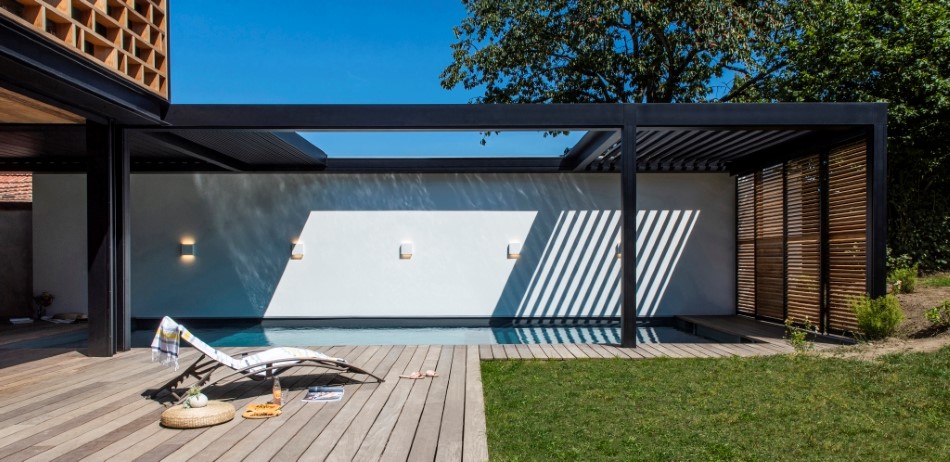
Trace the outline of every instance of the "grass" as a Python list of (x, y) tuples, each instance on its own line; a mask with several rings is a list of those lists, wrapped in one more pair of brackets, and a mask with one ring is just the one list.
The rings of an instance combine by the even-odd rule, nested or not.
[(945, 430), (950, 419), (950, 347), (935, 353), (886, 356), (876, 363), (829, 358), (784, 356), (758, 358), (696, 359), (531, 361), (488, 361), (481, 363), (485, 392), (489, 449), (492, 460), (920, 460), (950, 460), (950, 441)]
[(950, 287), (950, 273), (943, 273), (941, 274), (935, 274), (920, 278), (922, 284), (928, 287)]

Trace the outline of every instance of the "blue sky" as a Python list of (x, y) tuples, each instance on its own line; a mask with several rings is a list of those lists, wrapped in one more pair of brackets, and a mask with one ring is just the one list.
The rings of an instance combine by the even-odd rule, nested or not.
[[(456, 40), (452, 30), (466, 14), (459, 1), (293, 1), (279, 2), (202, 0), (172, 2), (170, 24), (172, 101), (177, 104), (194, 103), (315, 103), (319, 104), (412, 103), (465, 104), (480, 93), (476, 90), (442, 89), (438, 76), (451, 61), (451, 44)], [(454, 156), (559, 155), (581, 135), (544, 137), (539, 133), (506, 133), (488, 138), (485, 147), (478, 142), (483, 138), (477, 133), (416, 133), (334, 134), (322, 133), (305, 135), (332, 156), (381, 155), (410, 156)]]

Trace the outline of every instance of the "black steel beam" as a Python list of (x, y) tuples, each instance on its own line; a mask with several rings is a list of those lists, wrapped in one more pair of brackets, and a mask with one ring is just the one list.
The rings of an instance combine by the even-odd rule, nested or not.
[(0, 85), (30, 97), (74, 113), (83, 117), (101, 122), (111, 119), (121, 123), (154, 125), (162, 123), (161, 117), (169, 106), (168, 101), (105, 68), (101, 65), (87, 59), (7, 17), (0, 15), (0, 76)]
[(712, 129), (723, 127), (735, 129), (798, 128), (826, 126), (874, 125), (886, 122), (886, 103), (826, 103), (710, 104), (706, 104), (648, 104), (636, 105), (638, 126), (643, 127), (662, 127), (666, 128), (681, 127)]
[(886, 195), (887, 191), (887, 165), (886, 146), (887, 140), (886, 123), (873, 125), (868, 134), (868, 210), (868, 218), (867, 222), (868, 230), (867, 256), (868, 292), (871, 297), (878, 297), (886, 294), (886, 243), (887, 223), (886, 219), (887, 207)]
[(324, 165), (326, 164), (327, 155), (323, 150), (311, 143), (295, 132), (275, 132), (272, 134), (285, 143), (307, 156)]
[(614, 129), (610, 131), (591, 131), (585, 134), (571, 150), (562, 158), (561, 165), (561, 169), (569, 171), (574, 170), (579, 171), (583, 171), (611, 146), (620, 141), (620, 133)]
[(252, 170), (252, 167), (231, 157), (198, 143), (192, 141), (172, 133), (164, 132), (153, 132), (143, 131), (142, 133), (160, 143), (164, 146), (176, 152), (183, 154), (219, 167), (228, 171), (237, 172)]
[(637, 162), (636, 136), (638, 119), (636, 111), (629, 107), (624, 114), (624, 125), (622, 130), (621, 177), (621, 218), (622, 222), (621, 237), (622, 246), (621, 259), (621, 347), (636, 347), (637, 341), (637, 313), (636, 292), (637, 280), (636, 269), (637, 265), (636, 246), (637, 239), (636, 234), (637, 198), (636, 190)]
[(115, 142), (113, 125), (88, 122), (86, 136), (89, 161), (87, 176), (87, 228), (88, 250), (88, 311), (89, 325), (88, 354), (92, 356), (109, 357), (115, 353), (115, 284), (116, 278), (115, 263), (115, 220), (116, 212), (114, 174), (115, 176)]
[(85, 158), (67, 157), (44, 157), (42, 158), (12, 158), (4, 159), (0, 158), (0, 171), (9, 172), (38, 172), (61, 173), (86, 172), (87, 167), (87, 162)]
[(617, 128), (622, 125), (623, 104), (603, 104), (480, 105), (472, 104), (450, 105), (179, 105), (171, 105), (165, 121), (179, 128), (230, 128), (288, 130), (323, 130), (346, 131), (393, 130), (413, 131), (438, 130), (554, 130)]

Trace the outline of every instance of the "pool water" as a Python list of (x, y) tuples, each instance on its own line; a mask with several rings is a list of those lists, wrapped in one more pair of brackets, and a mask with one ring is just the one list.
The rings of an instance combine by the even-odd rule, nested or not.
[[(549, 344), (574, 343), (616, 344), (620, 342), (620, 326), (517, 326), (495, 327), (430, 327), (416, 328), (406, 327), (384, 328), (300, 327), (277, 327), (256, 325), (248, 327), (205, 327), (188, 329), (196, 336), (215, 347), (285, 346), (372, 345), (382, 344), (395, 345), (436, 344), (451, 345), (478, 344)], [(707, 343), (711, 340), (695, 336), (671, 327), (639, 327), (637, 334), (638, 343)], [(132, 342), (134, 347), (148, 347), (154, 335), (154, 330), (138, 330), (133, 332)]]

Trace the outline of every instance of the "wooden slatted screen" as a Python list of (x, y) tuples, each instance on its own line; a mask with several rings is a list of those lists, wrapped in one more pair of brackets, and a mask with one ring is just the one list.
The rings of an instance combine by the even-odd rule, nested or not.
[(819, 156), (815, 155), (788, 162), (786, 166), (786, 292), (787, 316), (798, 322), (802, 322), (806, 317), (817, 326), (820, 320), (821, 291), (820, 231)]
[(737, 307), (739, 314), (755, 316), (755, 173), (737, 177)]
[(755, 277), (756, 311), (757, 316), (780, 320), (784, 318), (784, 244), (783, 240), (784, 230), (784, 205), (783, 164), (761, 170), (756, 173), (755, 240)]
[(848, 306), (849, 299), (867, 293), (867, 262), (866, 258), (867, 228), (867, 145), (862, 142), (832, 150), (829, 155), (828, 237), (829, 241), (829, 329), (856, 330), (855, 318)]

